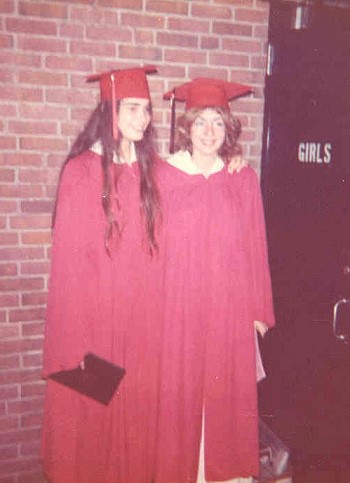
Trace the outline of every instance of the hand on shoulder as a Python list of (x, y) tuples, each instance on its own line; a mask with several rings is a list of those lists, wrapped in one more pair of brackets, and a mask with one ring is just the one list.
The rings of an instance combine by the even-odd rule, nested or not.
[(235, 172), (239, 173), (243, 168), (249, 165), (248, 161), (240, 155), (237, 155), (232, 157), (228, 165), (228, 171), (231, 175)]

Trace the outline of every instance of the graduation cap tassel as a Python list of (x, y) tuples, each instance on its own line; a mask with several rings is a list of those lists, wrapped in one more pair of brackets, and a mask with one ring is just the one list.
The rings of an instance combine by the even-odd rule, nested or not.
[(118, 136), (117, 114), (116, 111), (116, 101), (115, 84), (115, 80), (114, 73), (111, 73), (112, 93), (112, 128), (113, 136), (114, 140), (117, 140)]
[(176, 117), (175, 106), (175, 96), (174, 91), (171, 95), (170, 99), (171, 107), (171, 122), (170, 139), (169, 150), (170, 154), (173, 154), (175, 149), (175, 121)]

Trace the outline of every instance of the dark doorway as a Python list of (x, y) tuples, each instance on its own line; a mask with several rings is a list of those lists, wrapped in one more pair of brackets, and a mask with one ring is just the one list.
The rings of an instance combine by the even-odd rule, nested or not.
[(269, 58), (265, 97), (264, 136), (262, 167), (262, 187), (265, 207), (271, 270), (278, 327), (271, 332), (261, 344), (268, 377), (260, 386), (260, 410), (290, 446), (295, 469), (295, 482), (350, 482), (350, 349), (334, 339), (332, 331), (333, 305), (341, 298), (350, 298), (347, 268), (350, 262), (350, 8), (329, 6), (317, 1), (305, 3), (271, 1), (269, 36)]

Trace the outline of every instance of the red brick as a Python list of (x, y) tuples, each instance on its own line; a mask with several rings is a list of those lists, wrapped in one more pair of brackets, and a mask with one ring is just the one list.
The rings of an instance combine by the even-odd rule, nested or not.
[(124, 58), (130, 59), (132, 58), (137, 59), (141, 59), (149, 61), (162, 61), (162, 51), (160, 48), (152, 47), (148, 47), (129, 45), (119, 45), (119, 57)]
[(27, 245), (30, 244), (34, 245), (49, 244), (51, 241), (51, 231), (32, 231), (30, 232), (25, 232), (21, 233), (21, 241), (23, 245)]
[(35, 370), (31, 369), (25, 370), (13, 370), (0, 373), (0, 384), (24, 383), (33, 382), (37, 381), (40, 378), (41, 374), (40, 370), (36, 369)]
[(121, 42), (130, 42), (132, 39), (132, 35), (130, 30), (125, 28), (120, 27), (106, 26), (87, 26), (86, 31), (86, 36), (88, 39), (99, 40), (104, 40), (114, 42), (116, 41)]
[(249, 6), (253, 7), (254, 3), (255, 0), (212, 0), (217, 4), (227, 4), (232, 6), (232, 5), (236, 6), (240, 5)]
[[(18, 475), (17, 483), (48, 483), (48, 481), (45, 477), (41, 469), (40, 471), (22, 472), (22, 474)], [(81, 2), (87, 0), (76, 0)], [(67, 0), (62, 0), (65, 1)]]
[(50, 18), (67, 19), (68, 15), (68, 9), (65, 5), (52, 4), (44, 2), (37, 3), (32, 1), (28, 2), (20, 1), (19, 4), (19, 12), (21, 15), (28, 16), (46, 17)]
[(14, 105), (8, 104), (1, 104), (0, 107), (0, 115), (4, 116), (5, 117), (14, 117), (16, 114), (16, 108)]
[(50, 69), (54, 69), (62, 70), (63, 65), (65, 72), (70, 71), (76, 71), (80, 73), (82, 72), (91, 73), (92, 69), (92, 62), (90, 59), (73, 57), (52, 55), (48, 55), (45, 59), (45, 66)]
[(22, 384), (21, 391), (22, 397), (28, 397), (35, 396), (35, 397), (44, 395), (46, 384), (44, 381), (28, 384)]
[(5, 182), (14, 181), (15, 171), (14, 169), (10, 169), (0, 168), (0, 178), (1, 182)]
[(26, 87), (15, 85), (7, 85), (2, 90), (2, 96), (4, 99), (11, 100), (32, 102), (41, 101), (43, 100), (43, 91), (42, 87)]
[(3, 216), (0, 216), (0, 229), (5, 229), (7, 225), (7, 217)]
[(252, 69), (256, 69), (265, 70), (266, 68), (266, 57), (262, 55), (260, 56), (253, 56), (251, 59), (251, 67)]
[(0, 165), (9, 166), (17, 165), (20, 166), (26, 165), (33, 166), (41, 165), (42, 161), (41, 155), (37, 154), (29, 153), (0, 153)]
[(217, 7), (212, 5), (197, 5), (193, 4), (191, 10), (191, 15), (201, 17), (213, 19), (213, 18), (228, 19), (232, 19), (232, 8), (221, 7)]
[[(178, 66), (164, 65), (160, 65), (158, 70), (159, 74), (167, 79), (171, 77), (182, 79), (186, 76), (186, 68), (184, 67)], [(166, 88), (163, 88), (163, 93), (165, 89)]]
[(126, 26), (137, 27), (141, 27), (145, 28), (145, 27), (157, 29), (161, 29), (165, 27), (165, 22), (164, 18), (159, 17), (151, 15), (136, 14), (126, 13), (121, 13), (121, 24)]
[(16, 325), (10, 325), (12, 326), (2, 324), (1, 326), (0, 324), (0, 333), (2, 341), (5, 339), (11, 339), (19, 337), (20, 333), (20, 328)]
[(29, 35), (21, 36), (17, 35), (17, 47), (22, 50), (34, 51), (43, 52), (66, 52), (66, 40), (31, 37)]
[(61, 25), (59, 27), (59, 33), (60, 37), (69, 38), (82, 38), (84, 35), (84, 26), (82, 25), (77, 25), (76, 23), (71, 25), (67, 24)]
[(35, 67), (41, 68), (41, 59), (40, 55), (18, 52), (2, 50), (0, 53), (0, 64), (4, 65), (19, 66), (28, 66), (32, 68)]
[[(13, 445), (5, 446), (1, 445), (0, 460), (1, 461), (9, 460), (18, 457), (18, 449), (17, 445)], [(0, 479), (0, 483), (4, 480)]]
[(60, 107), (54, 106), (56, 107), (51, 106), (49, 107), (45, 105), (39, 104), (35, 104), (31, 105), (27, 104), (20, 104), (19, 111), (21, 118), (33, 119), (38, 120), (47, 119), (54, 120), (52, 119), (60, 120), (64, 119), (68, 117), (68, 107)]
[(26, 262), (28, 263), (22, 262), (21, 265), (21, 273), (24, 274), (30, 275), (41, 274), (47, 274), (49, 266), (50, 266), (50, 262), (34, 261), (32, 262)]
[(12, 197), (17, 198), (26, 198), (39, 197), (43, 195), (42, 187), (38, 185), (27, 185), (1, 184), (0, 187), (0, 196), (11, 198)]
[[(39, 469), (41, 466), (38, 460), (35, 464), (33, 460), (23, 459), (25, 460), (18, 460), (11, 462), (0, 462), (0, 474), (4, 475), (8, 473), (21, 473), (24, 471), (33, 470), (34, 468)], [(22, 429), (13, 433), (7, 432), (3, 433), (5, 438), (11, 438), (12, 435), (15, 435), (17, 439), (14, 441), (21, 441), (26, 438), (30, 431), (38, 431), (38, 429)]]
[(167, 33), (159, 32), (157, 35), (157, 45), (179, 46), (180, 47), (190, 47), (194, 48), (198, 47), (198, 35), (187, 35), (181, 34)]
[[(13, 476), (5, 476), (1, 477), (0, 475), (0, 483), (15, 483), (19, 480), (16, 479), (16, 475), (11, 475)], [(0, 8), (1, 10), (1, 5)]]
[(13, 36), (4, 34), (1, 34), (0, 37), (0, 47), (3, 48), (9, 48), (13, 47), (14, 42), (13, 41)]
[(201, 77), (211, 77), (223, 79), (227, 79), (227, 69), (221, 69), (217, 67), (194, 66), (190, 66), (189, 69), (189, 76), (190, 78)]
[(38, 412), (42, 410), (43, 404), (43, 397), (36, 397), (38, 398), (25, 399), (10, 401), (8, 405), (9, 414), (23, 414), (27, 413)]
[(8, 355), (6, 356), (0, 356), (0, 369), (19, 369), (20, 367), (20, 359), (19, 355)]
[(3, 246), (10, 246), (17, 245), (19, 240), (18, 235), (19, 234), (11, 232), (5, 233), (1, 233), (0, 231), (0, 245)]
[(170, 49), (166, 49), (164, 53), (164, 61), (177, 62), (187, 64), (204, 64), (206, 60), (206, 54), (197, 50), (188, 50), (190, 49), (182, 50), (178, 49), (174, 50)]
[[(54, 202), (52, 201), (23, 201), (21, 204), (21, 211), (24, 213), (49, 213), (51, 214), (53, 210)], [(0, 258), (1, 260), (1, 255)]]
[(15, 149), (16, 147), (16, 138), (12, 136), (0, 136), (0, 148), (3, 149)]
[(21, 298), (23, 307), (24, 306), (37, 306), (46, 305), (47, 301), (47, 293), (39, 292), (33, 292), (35, 293), (23, 294), (22, 294)]
[(6, 291), (29, 290), (38, 289), (42, 289), (44, 285), (42, 278), (26, 278), (9, 278), (0, 280), (0, 290)]
[(7, 417), (0, 418), (0, 431), (15, 429), (19, 428), (20, 426), (20, 421), (18, 417), (16, 416), (11, 416), (13, 417), (5, 416)]
[[(90, 23), (98, 25), (99, 24), (111, 24), (115, 25), (118, 21), (118, 10), (105, 10), (100, 8), (98, 9), (94, 8), (90, 9), (83, 7), (77, 7), (72, 4), (70, 7), (70, 19), (75, 20), (74, 26), (77, 25), (77, 21), (85, 25)], [(71, 0), (66, 0), (70, 3), (72, 3)], [(77, 28), (80, 28), (79, 24)], [(80, 36), (83, 37), (83, 35)]]
[(240, 21), (254, 23), (263, 23), (268, 22), (268, 8), (264, 9), (265, 10), (251, 9), (245, 9), (237, 8), (235, 11), (235, 21)]
[(266, 39), (267, 42), (268, 30), (268, 25), (255, 25), (253, 30), (253, 34), (255, 38), (262, 39)]
[(164, 13), (171, 13), (181, 15), (188, 15), (189, 11), (189, 2), (185, 1), (180, 1), (154, 0), (148, 0), (146, 3), (146, 11), (154, 11)]
[(46, 98), (48, 102), (53, 103), (65, 103), (71, 105), (77, 104), (78, 105), (87, 105), (87, 106), (91, 105), (91, 93), (88, 89), (83, 90), (79, 90), (75, 88), (67, 89), (58, 88), (56, 89), (46, 89)]
[(219, 48), (219, 39), (215, 37), (202, 37), (200, 40), (200, 46), (202, 49), (206, 49), (211, 50), (209, 49), (215, 50)]
[(20, 426), (24, 428), (30, 428), (41, 427), (43, 415), (39, 413), (38, 414), (34, 414), (22, 415), (20, 422)]
[(57, 124), (49, 121), (44, 122), (40, 122), (30, 123), (22, 121), (9, 121), (8, 128), (9, 132), (17, 134), (57, 134)]
[(201, 21), (184, 18), (169, 18), (168, 23), (168, 29), (171, 31), (176, 30), (194, 32), (198, 34), (203, 33), (209, 33), (211, 23), (208, 21)]
[(27, 308), (25, 309), (9, 310), (9, 322), (15, 322), (34, 321), (39, 320), (44, 318), (46, 312), (46, 308), (37, 308), (31, 309)]
[(252, 25), (233, 23), (214, 21), (213, 24), (213, 33), (223, 35), (233, 35), (251, 37), (253, 32), (253, 28)]
[(0, 400), (5, 400), (7, 401), (14, 400), (18, 399), (19, 395), (19, 389), (18, 385), (9, 385), (7, 386), (1, 386), (0, 389)]
[(0, 294), (0, 306), (4, 308), (18, 306), (19, 300), (19, 295), (17, 294)]
[[(23, 324), (22, 328), (22, 332), (23, 336), (28, 337), (39, 336), (43, 334), (44, 327), (44, 323), (42, 322), (38, 322), (34, 323), (27, 323)], [(45, 314), (45, 310), (43, 310), (44, 315)]]
[[(11, 216), (10, 221), (10, 227), (13, 229), (17, 229), (36, 228), (40, 229), (41, 228), (47, 228), (51, 226), (51, 215), (44, 214), (42, 215), (35, 215), (15, 216)], [(22, 173), (25, 178), (27, 175)]]
[(16, 201), (4, 200), (0, 200), (0, 212), (3, 213), (10, 213), (17, 212), (17, 203)]
[(5, 21), (6, 30), (19, 33), (32, 33), (38, 35), (57, 35), (57, 26), (55, 22), (51, 21), (33, 20), (26, 18), (7, 18)]
[(2, 0), (2, 1), (0, 4), (0, 13), (14, 13), (15, 9), (14, 4), (14, 0)]
[[(22, 443), (20, 446), (20, 455), (25, 457), (32, 456), (36, 456), (41, 453), (40, 452), (41, 445), (39, 441), (38, 442), (26, 443)], [(37, 479), (32, 479), (33, 483), (37, 483), (39, 480)], [(30, 480), (26, 479), (26, 483)], [(34, 478), (34, 475), (32, 475), (33, 477)]]
[(244, 40), (228, 38), (222, 38), (222, 50), (230, 50), (236, 53), (242, 52), (251, 53), (262, 53), (264, 45), (261, 41), (257, 40), (253, 40), (247, 39)]
[(135, 38), (135, 42), (139, 44), (153, 44), (154, 42), (154, 35), (155, 35), (153, 31), (149, 31), (145, 30), (144, 31), (138, 30), (134, 32)]
[(118, 8), (138, 9), (142, 9), (142, 0), (99, 0), (99, 6), (106, 7)]
[[(24, 368), (29, 368), (29, 367), (33, 368), (33, 367), (41, 369), (43, 361), (42, 352), (41, 353), (31, 354), (27, 354), (23, 356), (23, 364)], [(37, 401), (35, 407), (39, 407), (39, 402)], [(33, 400), (30, 400), (31, 403), (33, 403)], [(32, 407), (35, 405), (33, 404), (30, 406)]]
[(5, 310), (0, 310), (0, 323), (2, 324), (6, 322), (7, 322), (7, 311)]
[(86, 55), (95, 56), (93, 55), (99, 56), (106, 57), (104, 56), (111, 57), (116, 57), (116, 46), (111, 43), (81, 41), (71, 40), (70, 43), (70, 50), (71, 54), (76, 55)]
[(44, 151), (49, 150), (66, 152), (68, 149), (68, 145), (67, 140), (57, 137), (58, 138), (28, 137), (20, 137), (20, 148), (26, 150)]
[(219, 65), (220, 66), (231, 66), (231, 67), (235, 66), (247, 68), (249, 67), (249, 55), (230, 54), (221, 52), (217, 53), (211, 52), (209, 55), (209, 61), (211, 66)]
[(28, 84), (32, 84), (44, 86), (68, 86), (68, 79), (67, 74), (63, 73), (58, 73), (38, 71), (32, 71), (28, 70), (18, 72), (18, 78), (19, 82), (22, 82)]

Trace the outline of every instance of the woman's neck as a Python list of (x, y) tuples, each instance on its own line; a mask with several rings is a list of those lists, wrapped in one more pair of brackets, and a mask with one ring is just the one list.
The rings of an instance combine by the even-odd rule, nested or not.
[(123, 138), (120, 143), (119, 150), (119, 154), (122, 159), (128, 164), (130, 164), (132, 160), (131, 161), (132, 147), (132, 141)]
[(195, 154), (197, 153), (193, 153), (191, 158), (193, 163), (195, 164), (202, 174), (210, 173), (215, 163), (217, 157), (217, 153), (206, 156), (202, 154), (198, 155)]

